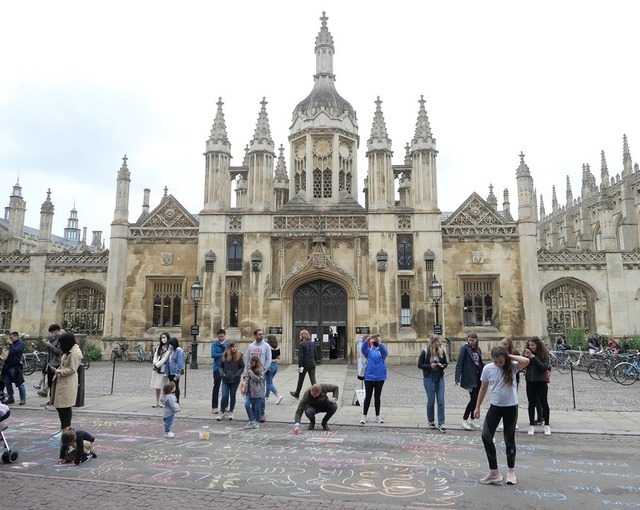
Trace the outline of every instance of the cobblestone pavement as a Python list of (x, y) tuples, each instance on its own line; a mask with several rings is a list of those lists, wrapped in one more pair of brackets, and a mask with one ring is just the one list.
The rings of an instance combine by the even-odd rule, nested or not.
[[(575, 390), (576, 409), (587, 411), (617, 411), (640, 410), (640, 383), (630, 386), (622, 386), (611, 381), (605, 382), (593, 380), (585, 371), (573, 371), (573, 390), (571, 374), (562, 374), (552, 370), (549, 388), (549, 401), (551, 409), (573, 409), (573, 399)], [(397, 407), (411, 407), (424, 404), (425, 396), (422, 380), (422, 372), (414, 365), (388, 366), (388, 379), (383, 387), (382, 406), (392, 404)], [(141, 364), (130, 362), (117, 363), (114, 380), (114, 394), (129, 396), (153, 395), (149, 385), (151, 369), (148, 363)], [(186, 378), (181, 383), (183, 393), (186, 379), (186, 393), (189, 398), (210, 398), (212, 383), (212, 366), (201, 364), (198, 370), (187, 369)], [(86, 375), (86, 394), (91, 395), (110, 394), (113, 363), (107, 362), (93, 363)], [(468, 401), (468, 392), (454, 385), (455, 366), (451, 365), (446, 373), (446, 406), (453, 408), (464, 408)], [(280, 366), (275, 382), (287, 399), (290, 387), (279, 384), (286, 380), (297, 377), (295, 365)], [(358, 385), (355, 367), (349, 367), (346, 373), (344, 384), (346, 388)], [(522, 409), (527, 403), (524, 380), (519, 388), (519, 398)], [(323, 369), (327, 364), (318, 366), (316, 373), (318, 381), (323, 382)], [(29, 382), (37, 380), (36, 373), (28, 378)], [(35, 391), (30, 391), (29, 397), (34, 396)]]
[[(244, 509), (262, 505), (288, 509), (412, 508), (507, 509), (539, 508), (543, 509), (633, 507), (637, 499), (640, 464), (640, 443), (634, 438), (603, 437), (586, 445), (582, 436), (556, 434), (550, 437), (519, 435), (517, 461), (518, 484), (486, 486), (477, 483), (487, 470), (483, 444), (477, 432), (453, 431), (443, 434), (425, 430), (346, 426), (291, 435), (291, 429), (267, 422), (257, 430), (245, 430), (240, 422), (223, 422), (211, 426), (209, 440), (199, 440), (203, 420), (181, 418), (176, 420), (174, 439), (163, 439), (161, 417), (119, 416), (87, 412), (74, 414), (74, 425), (95, 434), (97, 458), (78, 466), (56, 464), (59, 444), (49, 433), (57, 428), (57, 415), (40, 409), (22, 409), (10, 418), (9, 441), (21, 452), (17, 463), (0, 465), (3, 508), (31, 508), (45, 504), (53, 510), (89, 506), (93, 508), (185, 508)], [(505, 474), (503, 436), (496, 435), (499, 467)]]

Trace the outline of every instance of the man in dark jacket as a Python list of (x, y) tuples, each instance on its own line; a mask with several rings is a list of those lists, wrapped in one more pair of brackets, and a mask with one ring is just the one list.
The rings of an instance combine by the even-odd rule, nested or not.
[(24, 378), (22, 372), (22, 357), (24, 352), (25, 346), (24, 342), (19, 337), (19, 332), (10, 332), (8, 339), (8, 348), (9, 352), (3, 368), (3, 381), (5, 386), (6, 396), (5, 404), (15, 404), (13, 384), (18, 388), (20, 399), (20, 405), (25, 405), (26, 401), (26, 391), (24, 383)]
[[(318, 413), (327, 413), (321, 423), (323, 430), (328, 430), (328, 421), (334, 415), (337, 410), (337, 399), (339, 395), (339, 386), (332, 384), (318, 384), (314, 384), (305, 392), (300, 401), (295, 416), (295, 427), (299, 427), (303, 411), (305, 413), (310, 422), (308, 429), (313, 430), (315, 426), (315, 415)], [(329, 398), (327, 392), (332, 392), (333, 397)]]
[(316, 384), (315, 372), (316, 364), (316, 356), (315, 343), (311, 340), (309, 332), (303, 329), (300, 333), (301, 342), (298, 351), (298, 356), (299, 376), (296, 390), (289, 393), (298, 400), (305, 377), (308, 371), (311, 384), (312, 385)]

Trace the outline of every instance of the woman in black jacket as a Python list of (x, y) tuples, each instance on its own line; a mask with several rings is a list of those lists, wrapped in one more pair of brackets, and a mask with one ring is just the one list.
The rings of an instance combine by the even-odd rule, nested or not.
[(549, 423), (550, 411), (548, 403), (548, 391), (547, 372), (549, 368), (549, 357), (548, 350), (539, 337), (535, 336), (527, 342), (527, 347), (522, 354), (530, 360), (525, 376), (527, 396), (529, 404), (528, 411), (530, 426), (529, 425), (528, 435), (534, 435), (535, 431), (535, 413), (537, 401), (542, 406), (542, 416), (544, 420), (544, 435), (551, 435)]
[[(445, 424), (445, 409), (444, 400), (445, 390), (444, 369), (448, 366), (446, 354), (442, 348), (442, 341), (441, 337), (437, 335), (433, 335), (430, 340), (429, 346), (422, 351), (419, 358), (418, 366), (423, 372), (423, 382), (427, 398), (427, 417), (430, 428), (434, 429), (437, 428), (442, 432), (446, 432)], [(434, 419), (434, 406), (436, 399), (438, 406), (438, 425), (436, 426)]]
[[(455, 376), (455, 384), (460, 386), (468, 391), (470, 395), (470, 400), (464, 411), (462, 423), (462, 427), (466, 430), (480, 430), (482, 427), (477, 420), (473, 420), (472, 412), (474, 412), (481, 384), (480, 379), (483, 367), (482, 355), (481, 350), (478, 346), (478, 338), (476, 332), (470, 332), (467, 338), (467, 344), (461, 348), (457, 360)], [(470, 421), (467, 420), (471, 417)]]

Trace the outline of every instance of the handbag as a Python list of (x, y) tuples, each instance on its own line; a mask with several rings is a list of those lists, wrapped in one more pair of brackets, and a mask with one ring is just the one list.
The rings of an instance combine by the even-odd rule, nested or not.
[(363, 381), (365, 378), (366, 367), (367, 361), (368, 360), (364, 359), (360, 369), (358, 372), (357, 377), (357, 379)]

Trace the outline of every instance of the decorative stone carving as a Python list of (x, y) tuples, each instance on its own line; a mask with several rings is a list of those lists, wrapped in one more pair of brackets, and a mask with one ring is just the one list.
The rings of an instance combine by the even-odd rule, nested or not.
[(319, 230), (362, 230), (366, 228), (367, 221), (365, 216), (342, 216), (279, 216), (275, 217), (273, 226), (275, 231), (290, 230), (306, 231)]
[(484, 253), (481, 251), (472, 251), (472, 262), (475, 264), (483, 264), (484, 262)]
[(261, 271), (262, 267), (262, 261), (263, 257), (259, 250), (255, 250), (251, 255), (251, 266), (253, 271)]
[(163, 266), (167, 266), (172, 265), (173, 259), (173, 254), (169, 252), (161, 252), (160, 257), (161, 263)]
[(382, 249), (377, 253), (376, 257), (377, 261), (377, 269), (382, 272), (386, 271), (388, 266), (388, 254)]
[(240, 215), (234, 215), (228, 217), (229, 224), (228, 225), (230, 231), (240, 231), (242, 228), (242, 216)]
[(411, 228), (412, 221), (410, 220), (412, 219), (410, 215), (398, 215), (397, 217), (397, 221), (398, 229), (401, 230), (410, 230)]

